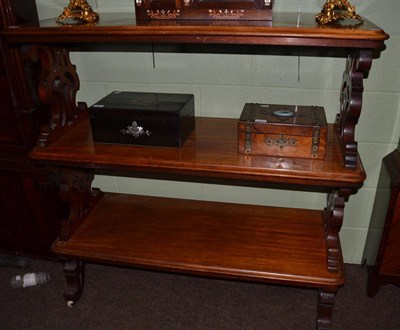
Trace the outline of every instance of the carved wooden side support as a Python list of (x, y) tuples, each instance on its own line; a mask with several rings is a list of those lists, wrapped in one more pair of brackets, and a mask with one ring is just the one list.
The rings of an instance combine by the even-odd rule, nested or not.
[(37, 145), (43, 147), (60, 136), (65, 128), (73, 124), (78, 122), (87, 115), (86, 104), (82, 103), (76, 104), (76, 94), (80, 87), (80, 83), (76, 68), (70, 61), (68, 50), (51, 46), (37, 45), (30, 45), (22, 48), (23, 58), (27, 61), (39, 64), (41, 72), (39, 77), (38, 94), (40, 100), (44, 106), (49, 108), (50, 112), (50, 119), (48, 123), (42, 126)]
[[(68, 240), (76, 229), (82, 222), (86, 216), (99, 200), (103, 194), (99, 189), (92, 189), (91, 185), (95, 174), (91, 171), (82, 171), (74, 169), (64, 168), (50, 168), (49, 171), (59, 189), (60, 198), (69, 205), (69, 216), (62, 220), (62, 224), (61, 233), (59, 239), (64, 241)], [(79, 300), (83, 291), (85, 271), (85, 262), (81, 260), (64, 259), (64, 273), (66, 280), (66, 288), (64, 293), (64, 297), (70, 307)]]
[(363, 81), (371, 67), (372, 63), (372, 50), (364, 49), (366, 50), (357, 50), (352, 53), (348, 57), (341, 87), (340, 108), (340, 112), (337, 116), (336, 121), (336, 129), (339, 137), (342, 143), (342, 152), (344, 156), (344, 163), (347, 168), (355, 168), (357, 165), (357, 143), (355, 140), (355, 127), (358, 122), (361, 113), (363, 92)]
[(327, 252), (327, 266), (329, 271), (334, 272), (338, 272), (342, 259), (341, 247), (339, 235), (340, 230), (343, 222), (345, 202), (351, 194), (352, 190), (348, 189), (342, 189), (338, 191), (335, 190), (329, 193), (327, 197), (327, 206), (324, 212), (325, 232)]
[(91, 185), (94, 178), (93, 172), (86, 172), (70, 169), (56, 169), (52, 171), (55, 175), (61, 199), (69, 204), (69, 214), (68, 218), (62, 220), (62, 227), (60, 237), (61, 240), (68, 240), (71, 235), (83, 220), (86, 215), (103, 194), (97, 189), (92, 189)]
[(64, 293), (64, 298), (67, 302), (69, 307), (70, 307), (79, 300), (82, 294), (84, 286), (85, 268), (85, 262), (81, 260), (72, 260), (66, 259), (68, 260), (64, 260), (64, 267), (63, 269), (66, 280), (66, 287)]
[(335, 299), (336, 297), (337, 289), (328, 290), (324, 289), (320, 289), (318, 296), (318, 311), (317, 324), (316, 326), (317, 330), (327, 330), (331, 328), (331, 324), (334, 310)]

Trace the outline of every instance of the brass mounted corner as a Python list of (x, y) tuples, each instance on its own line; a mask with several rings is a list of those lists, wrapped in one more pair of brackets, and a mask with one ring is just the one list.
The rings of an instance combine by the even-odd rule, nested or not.
[(317, 23), (323, 25), (334, 22), (341, 19), (356, 19), (362, 23), (363, 21), (361, 17), (356, 13), (355, 6), (352, 6), (348, 0), (327, 0), (322, 9), (320, 13), (316, 15), (316, 19)]
[(58, 17), (56, 21), (61, 24), (68, 25), (74, 25), (95, 24), (99, 19), (98, 13), (94, 12), (91, 6), (87, 2), (86, 0), (70, 0), (68, 7), (65, 7), (63, 13)]

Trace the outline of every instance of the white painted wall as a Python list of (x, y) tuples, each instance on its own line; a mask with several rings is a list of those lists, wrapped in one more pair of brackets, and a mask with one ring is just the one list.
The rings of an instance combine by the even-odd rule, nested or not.
[[(339, 107), (339, 90), (345, 63), (344, 59), (303, 57), (275, 56), (157, 53), (153, 68), (153, 54), (149, 52), (139, 53), (102, 52), (98, 53), (73, 53), (71, 57), (77, 68), (81, 81), (81, 89), (78, 95), (79, 101), (85, 101), (90, 105), (110, 92), (116, 90), (194, 93), (196, 102), (196, 116), (221, 116), (237, 118), (245, 102), (255, 102), (297, 104), (317, 104), (325, 107), (329, 121), (333, 122)], [(364, 104), (361, 118), (356, 131), (356, 137), (368, 177), (362, 189), (347, 202), (341, 237), (345, 262), (360, 264), (363, 252), (373, 204), (382, 157), (397, 147), (400, 130), (399, 118), (400, 106), (400, 2), (396, 0), (351, 0), (358, 13), (383, 28), (391, 37), (386, 43), (386, 49), (373, 63), (369, 78), (365, 81)], [(93, 184), (106, 191), (167, 196), (254, 204), (317, 208), (325, 207), (325, 195), (313, 193), (270, 190), (203, 184), (97, 176)], [(325, 0), (276, 0), (275, 11), (318, 13)], [(134, 13), (134, 0), (109, 1), (105, 0), (88, 1), (99, 13), (114, 12)], [(69, 0), (36, 0), (41, 20), (59, 16)]]

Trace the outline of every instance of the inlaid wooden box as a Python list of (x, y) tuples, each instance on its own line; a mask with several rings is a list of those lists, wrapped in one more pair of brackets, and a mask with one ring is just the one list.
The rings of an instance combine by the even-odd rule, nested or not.
[(238, 123), (238, 137), (239, 153), (251, 155), (262, 155), (282, 157), (312, 158), (324, 160), (327, 136), (327, 123), (324, 108), (317, 106), (308, 106), (286, 105), (246, 103)]
[(170, 147), (181, 147), (193, 129), (195, 124), (194, 96), (190, 94), (151, 93), (133, 92), (125, 92), (115, 91), (93, 105), (89, 109), (90, 120), (93, 138), (94, 142), (117, 144), (125, 144)]
[(135, 0), (136, 19), (139, 20), (227, 20), (272, 20), (272, 13), (274, 0), (177, 0), (173, 1), (169, 0)]

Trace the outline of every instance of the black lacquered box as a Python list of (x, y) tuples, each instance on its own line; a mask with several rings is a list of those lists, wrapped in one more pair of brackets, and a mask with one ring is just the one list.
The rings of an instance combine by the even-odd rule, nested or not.
[(93, 138), (94, 142), (104, 143), (172, 147), (181, 147), (195, 126), (194, 96), (190, 94), (150, 93), (115, 91), (105, 97), (90, 107), (89, 112)]

